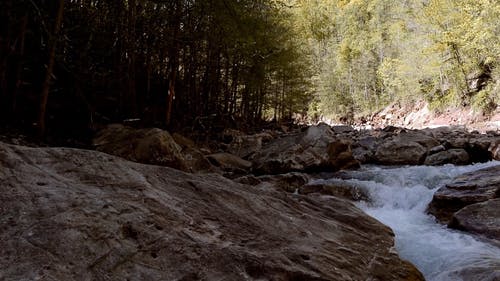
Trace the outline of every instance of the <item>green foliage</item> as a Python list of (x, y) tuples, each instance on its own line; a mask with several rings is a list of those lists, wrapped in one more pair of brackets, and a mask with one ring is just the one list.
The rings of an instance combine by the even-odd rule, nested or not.
[(494, 111), (498, 105), (497, 103), (498, 99), (498, 96), (493, 93), (490, 88), (492, 86), (490, 86), (486, 89), (484, 89), (477, 93), (473, 98), (472, 103), (474, 108), (478, 110), (482, 110), (486, 112), (487, 113)]
[[(467, 105), (472, 102), (479, 107), (486, 109), (493, 103), (486, 102), (486, 96), (495, 96), (493, 88), (483, 89), (487, 85), (498, 83), (498, 77), (490, 74), (498, 69), (500, 58), (500, 30), (498, 24), (500, 17), (500, 6), (497, 1), (489, 0), (419, 0), (399, 1), (377, 0), (350, 0), (338, 1), (302, 0), (296, 10), (296, 17), (302, 32), (308, 40), (315, 72), (314, 82), (316, 93), (316, 108), (326, 115), (344, 116), (347, 114), (372, 112), (392, 102), (411, 102), (424, 98), (428, 100), (434, 108), (442, 108), (451, 105)], [(473, 87), (472, 82), (479, 74), (486, 80), (478, 87)]]
[[(90, 124), (98, 118), (104, 122), (135, 118), (145, 120), (146, 125), (167, 125), (170, 106), (173, 123), (184, 126), (203, 116), (235, 117), (250, 123), (263, 119), (288, 119), (295, 113), (351, 118), (356, 114), (373, 112), (392, 102), (410, 102), (424, 98), (436, 109), (451, 105), (471, 105), (488, 111), (499, 102), (500, 26), (500, 4), (494, 0), (251, 0), (174, 0), (170, 1), (142, 0), (117, 1), (75, 0), (66, 3), (62, 33), (59, 37), (49, 111), (75, 106), (79, 109), (59, 115), (69, 120), (67, 115), (78, 114), (84, 124)], [(47, 62), (47, 42), (51, 35), (57, 1), (21, 1), (5, 0), (0, 5), (0, 111), (7, 116), (23, 116), (25, 124), (33, 123), (31, 117)]]

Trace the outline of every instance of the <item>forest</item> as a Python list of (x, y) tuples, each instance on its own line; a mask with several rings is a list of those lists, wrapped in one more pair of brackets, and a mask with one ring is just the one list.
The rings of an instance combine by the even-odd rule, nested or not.
[(21, 128), (27, 133), (41, 137), (60, 134), (71, 137), (85, 136), (103, 124), (130, 121), (145, 126), (181, 130), (197, 128), (213, 133), (226, 127), (242, 129), (257, 128), (265, 122), (289, 122), (298, 114), (313, 120), (323, 116), (346, 120), (374, 112), (393, 102), (428, 101), (435, 111), (450, 106), (471, 106), (486, 113), (496, 108), (500, 100), (500, 4), (494, 0), (228, 0), (128, 0), (120, 1), (98, 0), (3, 0), (0, 4), (0, 126)]

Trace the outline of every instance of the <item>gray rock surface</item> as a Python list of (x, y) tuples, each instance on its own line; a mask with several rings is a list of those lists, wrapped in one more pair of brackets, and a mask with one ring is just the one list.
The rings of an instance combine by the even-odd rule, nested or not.
[(197, 146), (194, 141), (183, 136), (175, 132), (172, 136), (176, 144), (180, 145), (183, 161), (189, 172), (197, 173), (212, 172), (217, 172), (206, 157), (204, 153)]
[(491, 143), (489, 149), (488, 149), (491, 154), (492, 158), (492, 159), (496, 160), (500, 160), (500, 137), (498, 137), (493, 141)]
[(452, 218), (453, 214), (468, 205), (483, 202), (492, 199), (500, 197), (500, 165), (480, 170), (474, 172), (466, 173), (455, 178), (451, 183), (447, 184), (436, 191), (430, 204), (428, 211), (436, 217), (441, 222), (448, 224)]
[[(411, 130), (389, 126), (382, 129), (354, 131), (349, 133), (343, 133), (337, 136), (337, 138), (352, 138), (352, 150), (354, 158), (362, 163), (369, 163), (389, 165), (412, 165), (425, 164), (431, 165), (454, 164), (467, 164), (481, 162), (485, 162), (494, 159), (500, 159), (500, 136), (496, 132), (485, 134), (480, 134), (476, 132), (467, 132), (464, 128), (456, 127), (442, 127), (430, 129), (418, 130)], [(437, 154), (447, 150), (451, 151), (445, 153)], [(467, 152), (467, 161), (463, 151)], [(425, 159), (430, 157), (426, 163)]]
[(449, 150), (438, 152), (434, 154), (427, 156), (424, 163), (426, 165), (442, 165), (447, 164), (464, 165), (470, 163), (470, 158), (468, 152), (463, 149), (449, 149)]
[(425, 147), (416, 142), (412, 141), (401, 140), (397, 138), (396, 139), (390, 140), (383, 143), (378, 147), (375, 156), (376, 162), (381, 164), (388, 165), (417, 165), (422, 164), (426, 156), (427, 151)]
[(329, 160), (329, 162), (334, 171), (345, 169), (356, 169), (360, 167), (360, 162), (356, 159), (354, 157), (353, 153), (351, 149), (351, 144), (350, 140), (346, 139), (335, 139), (329, 144), (327, 148)]
[(274, 131), (264, 131), (256, 134), (248, 135), (240, 131), (231, 129), (225, 129), (223, 133), (223, 141), (228, 144), (225, 150), (230, 153), (238, 156), (245, 159), (251, 158), (254, 154), (261, 150), (264, 144), (275, 138), (279, 133)]
[(326, 181), (317, 181), (309, 183), (300, 187), (298, 191), (301, 194), (319, 193), (323, 194), (332, 195), (337, 197), (344, 198), (350, 200), (357, 201), (362, 200), (369, 201), (369, 197), (366, 191), (356, 184), (341, 180), (334, 180), (333, 179)]
[(215, 166), (220, 167), (224, 170), (233, 170), (237, 169), (244, 170), (248, 170), (252, 167), (252, 163), (237, 156), (229, 153), (214, 153), (216, 154), (211, 154), (206, 156)]
[(466, 206), (454, 214), (452, 220), (449, 225), (450, 227), (474, 233), (482, 235), (500, 241), (500, 199), (494, 199)]
[(301, 173), (295, 172), (291, 172), (286, 174), (272, 175), (265, 175), (257, 177), (258, 181), (258, 187), (267, 188), (273, 188), (275, 189), (293, 193), (297, 191), (300, 187), (307, 183), (311, 178), (308, 174)]
[(361, 163), (367, 163), (374, 162), (374, 155), (376, 151), (380, 141), (380, 139), (370, 135), (363, 135), (358, 138), (353, 142), (352, 147), (352, 151), (353, 157)]
[(409, 263), (401, 260), (393, 250), (394, 242), (392, 231), (345, 200), (315, 196), (303, 196), (274, 191), (256, 190), (251, 186), (239, 184), (217, 175), (193, 175), (165, 167), (139, 164), (98, 152), (63, 148), (28, 148), (0, 143), (0, 279), (8, 281), (21, 280), (284, 280), (423, 280), (421, 274)]
[(485, 162), (489, 161), (493, 159), (491, 151), (489, 149), (491, 144), (495, 139), (487, 135), (473, 134), (470, 138), (466, 148), (470, 156), (472, 162), (476, 163), (479, 162)]
[(400, 133), (398, 130), (394, 130), (394, 135), (386, 138), (377, 148), (374, 157), (375, 162), (386, 165), (418, 165), (423, 163), (429, 151), (429, 150), (441, 144), (436, 139), (429, 134), (424, 133), (423, 131), (408, 131), (402, 130)]
[(354, 165), (359, 165), (353, 157), (348, 144), (341, 140), (337, 139), (332, 129), (326, 123), (321, 125), (309, 127), (305, 132), (277, 139), (271, 141), (252, 157), (254, 171), (259, 174), (282, 174), (295, 171), (301, 172), (308, 171), (319, 171), (324, 170), (329, 171), (333, 171), (344, 168), (350, 168)]

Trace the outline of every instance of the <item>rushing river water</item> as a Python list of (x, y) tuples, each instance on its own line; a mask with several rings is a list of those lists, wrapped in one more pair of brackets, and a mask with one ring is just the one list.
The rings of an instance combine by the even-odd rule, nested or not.
[(432, 167), (422, 166), (397, 168), (375, 167), (366, 167), (359, 171), (353, 172), (354, 179), (344, 180), (367, 191), (371, 200), (371, 203), (361, 202), (357, 205), (370, 215), (392, 228), (395, 233), (396, 247), (400, 256), (416, 265), (428, 281), (489, 280), (500, 280), (500, 248), (491, 244), (479, 240), (465, 233), (449, 229), (435, 221), (434, 217), (426, 214), (427, 205), (431, 200), (435, 191), (442, 185), (458, 175), (468, 172), (500, 164), (500, 162), (485, 163), (467, 166), (451, 166)]

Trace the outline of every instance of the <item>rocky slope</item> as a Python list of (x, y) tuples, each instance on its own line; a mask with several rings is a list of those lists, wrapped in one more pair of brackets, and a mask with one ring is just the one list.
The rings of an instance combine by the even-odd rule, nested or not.
[(364, 117), (356, 122), (358, 126), (373, 128), (383, 128), (387, 126), (393, 126), (404, 127), (414, 129), (419, 129), (440, 127), (447, 126), (459, 126), (470, 131), (476, 130), (480, 132), (495, 131), (500, 131), (500, 106), (488, 114), (477, 111), (470, 107), (460, 108), (448, 108), (439, 112), (435, 112), (430, 109), (428, 103), (421, 101), (413, 104), (403, 105), (395, 103), (388, 106), (382, 110), (368, 117)]
[(421, 274), (410, 264), (401, 260), (393, 250), (393, 234), (391, 230), (362, 212), (349, 202), (335, 197), (305, 196), (260, 189), (236, 183), (217, 175), (193, 175), (169, 168), (134, 163), (98, 152), (63, 148), (30, 148), (0, 143), (0, 280), (347, 280), (423, 280)]

